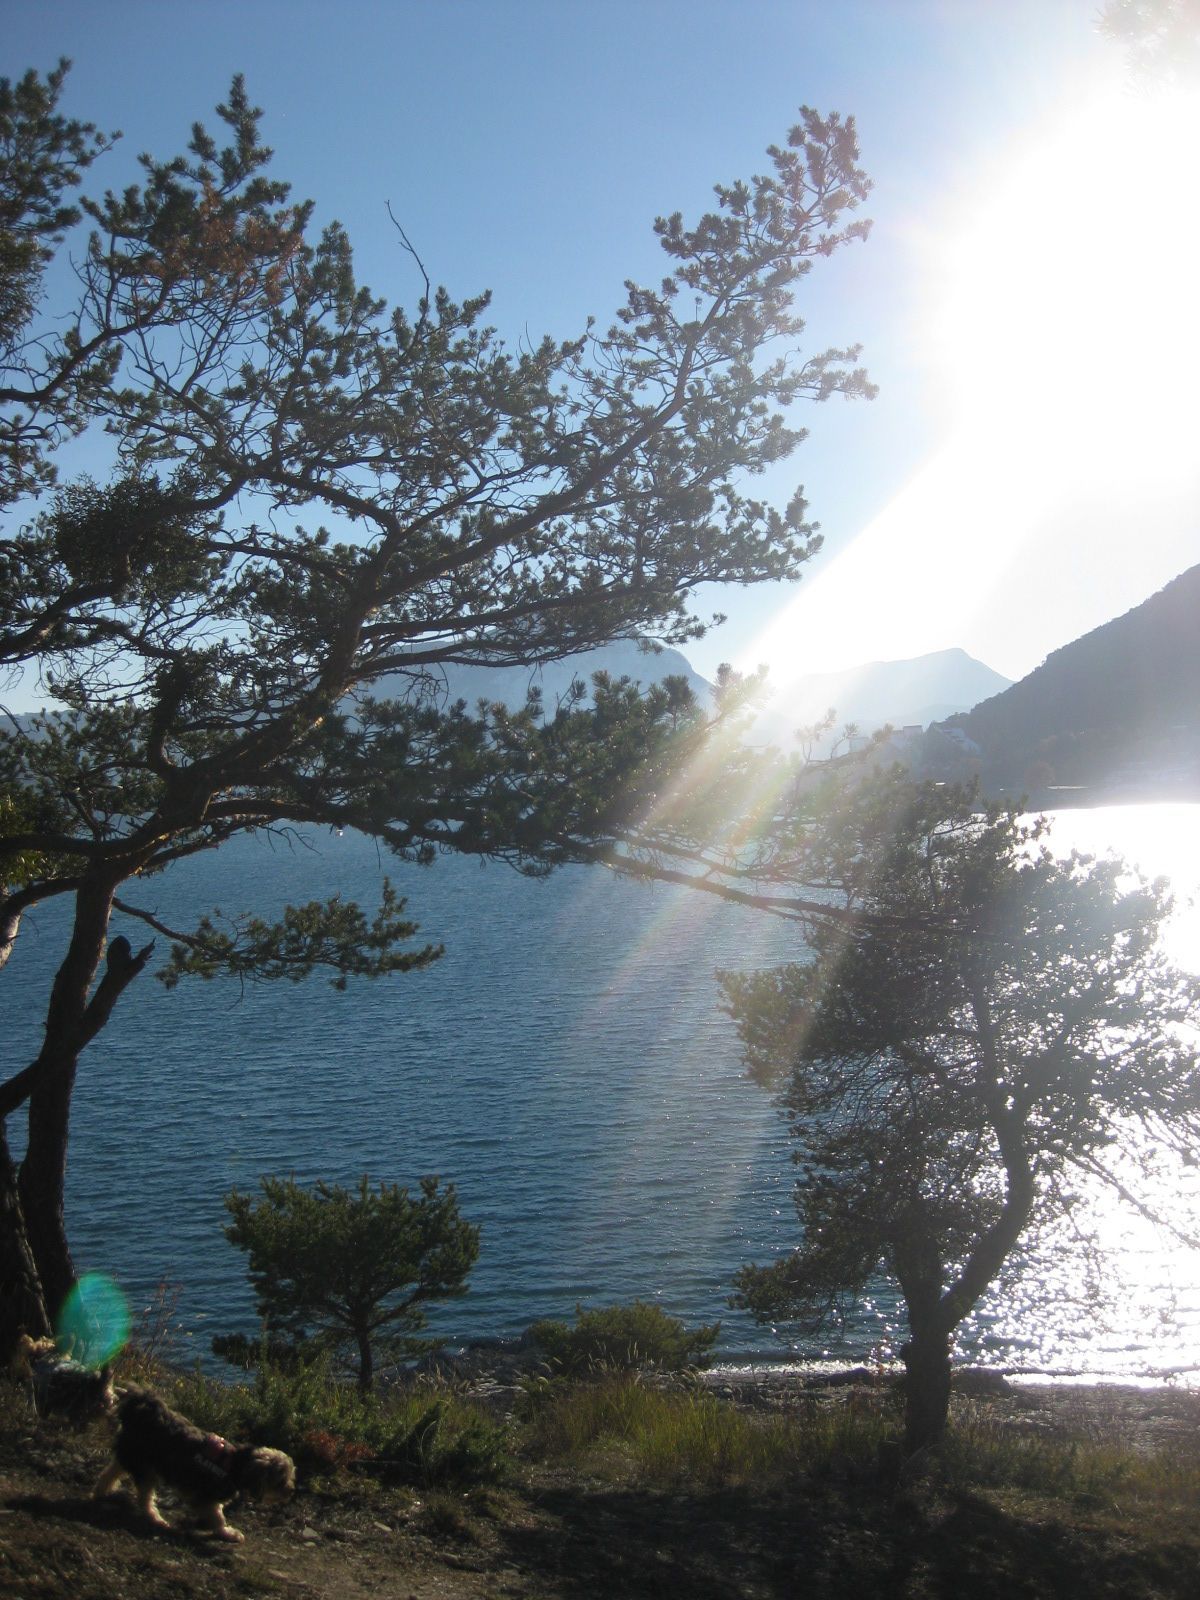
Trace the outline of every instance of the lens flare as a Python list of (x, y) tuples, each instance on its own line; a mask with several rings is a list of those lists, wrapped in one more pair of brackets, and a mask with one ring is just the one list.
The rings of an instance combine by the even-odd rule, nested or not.
[(81, 1277), (64, 1302), (57, 1319), (56, 1336), (59, 1348), (83, 1365), (99, 1368), (119, 1354), (128, 1341), (131, 1324), (129, 1305), (124, 1293), (112, 1278), (100, 1272), (92, 1272)]

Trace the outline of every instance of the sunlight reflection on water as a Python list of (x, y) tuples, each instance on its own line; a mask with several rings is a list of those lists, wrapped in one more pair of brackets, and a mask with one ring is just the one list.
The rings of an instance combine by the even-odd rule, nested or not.
[[(269, 1171), (350, 1182), (363, 1172), (403, 1183), (431, 1171), (457, 1182), (467, 1216), (483, 1225), (483, 1249), (468, 1297), (437, 1310), (438, 1329), (451, 1339), (516, 1335), (539, 1315), (570, 1315), (573, 1306), (650, 1296), (690, 1322), (723, 1319), (722, 1353), (730, 1360), (857, 1360), (898, 1341), (898, 1306), (884, 1288), (862, 1309), (843, 1344), (800, 1345), (725, 1307), (734, 1271), (792, 1247), (795, 1231), (788, 1140), (767, 1096), (745, 1081), (730, 1020), (720, 1013), (713, 972), (719, 966), (750, 970), (795, 957), (795, 934), (769, 919), (680, 890), (629, 884), (579, 868), (539, 884), (451, 859), (431, 869), (393, 872), (429, 939), (447, 941), (447, 957), (425, 972), (336, 994), (317, 980), (301, 986), (137, 985), (80, 1067), (67, 1206), (77, 1265), (110, 1271), (140, 1306), (161, 1276), (183, 1285), (179, 1315), (203, 1358), (211, 1331), (255, 1325), (242, 1258), (222, 1238), (222, 1194)], [(1091, 1208), (1102, 1249), (1090, 1272), (1087, 1251), (1064, 1232), (1046, 1241), (1015, 1286), (991, 1297), (963, 1332), (962, 1355), (1008, 1368), (1138, 1378), (1150, 1371), (1188, 1371), (1200, 1363), (1200, 1257), (1102, 1198)], [(369, 840), (316, 838), (313, 850), (273, 850), (249, 841), (144, 886), (146, 901), (169, 921), (206, 905), (271, 907), (337, 890), (374, 904), (381, 864)], [(1200, 806), (1113, 807), (1059, 814), (1053, 838), (1064, 848), (1115, 849), (1151, 873), (1169, 872), (1180, 903), (1169, 937), (1179, 964), (1200, 966), (1200, 915), (1192, 895), (1200, 879)], [(35, 1049), (46, 982), (60, 944), (56, 911), (34, 913), (8, 975), (27, 1000), (4, 1020), (14, 1060)], [(1151, 1194), (1200, 1205), (1196, 1170), (1176, 1165), (1158, 1176)]]
[[(1099, 1181), (1080, 1185), (1079, 1223), (1058, 1225), (1028, 1257), (1019, 1280), (989, 1297), (964, 1330), (963, 1346), (976, 1346), (981, 1358), (1002, 1365), (1062, 1375), (1105, 1376), (1130, 1381), (1169, 1376), (1186, 1383), (1200, 1383), (1200, 1249), (1190, 1248), (1174, 1233), (1133, 1211)], [(1200, 805), (1162, 804), (1060, 812), (1054, 815), (1051, 842), (1056, 850), (1119, 855), (1148, 877), (1165, 876), (1171, 880), (1176, 906), (1162, 943), (1173, 961), (1186, 971), (1200, 971)], [(1112, 1168), (1144, 1202), (1182, 1232), (1200, 1239), (1200, 1168), (1141, 1140), (1136, 1157)]]
[(1186, 971), (1200, 972), (1200, 805), (1183, 803), (1151, 805), (1123, 805), (1052, 813), (1051, 843), (1062, 852), (1072, 848), (1093, 855), (1117, 854), (1150, 878), (1162, 876), (1170, 880), (1176, 905), (1163, 943), (1173, 960)]

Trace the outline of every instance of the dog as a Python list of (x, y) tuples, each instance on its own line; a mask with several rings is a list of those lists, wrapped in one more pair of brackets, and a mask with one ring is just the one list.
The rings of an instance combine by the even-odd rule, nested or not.
[(170, 1527), (154, 1502), (159, 1486), (170, 1488), (192, 1503), (217, 1538), (240, 1543), (245, 1536), (226, 1522), (223, 1507), (239, 1495), (265, 1502), (284, 1500), (295, 1488), (295, 1469), (291, 1458), (281, 1451), (260, 1447), (234, 1445), (216, 1435), (205, 1433), (147, 1389), (129, 1388), (118, 1403), (113, 1460), (95, 1485), (94, 1497), (100, 1498), (112, 1492), (123, 1475), (133, 1479), (141, 1512), (155, 1527)]
[(54, 1416), (62, 1417), (75, 1427), (82, 1428), (95, 1417), (111, 1415), (117, 1396), (113, 1385), (111, 1368), (91, 1369), (61, 1353), (52, 1338), (33, 1338), (21, 1331), (10, 1365), (10, 1377), (25, 1386), (34, 1414), (43, 1418)]

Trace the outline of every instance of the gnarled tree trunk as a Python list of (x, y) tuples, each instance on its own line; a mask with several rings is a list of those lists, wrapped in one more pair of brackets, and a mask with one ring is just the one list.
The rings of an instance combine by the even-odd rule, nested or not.
[(76, 1076), (76, 1059), (44, 1061), (37, 1086), (29, 1097), (29, 1140), (19, 1175), (19, 1193), (27, 1235), (49, 1314), (55, 1318), (76, 1280), (65, 1229), (64, 1198), (71, 1094)]
[(4, 1122), (0, 1119), (0, 1362), (7, 1363), (14, 1353), (18, 1336), (23, 1331), (34, 1337), (44, 1337), (52, 1330), (33, 1255), (28, 1240), (15, 1172), (7, 1142)]
[(107, 1022), (119, 995), (147, 963), (153, 944), (134, 955), (126, 939), (115, 939), (109, 949), (106, 971), (98, 984), (94, 982), (106, 947), (116, 876), (84, 881), (77, 892), (72, 939), (52, 987), (42, 1048), (36, 1060), (0, 1089), (0, 1115), (28, 1100), (28, 1143), (15, 1183), (16, 1209), (0, 1216), (0, 1257), (18, 1259), (23, 1251), (32, 1258), (44, 1311), (53, 1321), (76, 1280), (65, 1228), (64, 1201), (71, 1100), (80, 1053)]

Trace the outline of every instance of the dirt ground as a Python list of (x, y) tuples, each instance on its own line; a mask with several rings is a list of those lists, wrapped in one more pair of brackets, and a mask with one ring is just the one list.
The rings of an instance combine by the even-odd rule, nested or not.
[[(785, 1497), (742, 1489), (658, 1491), (588, 1482), (531, 1463), (502, 1488), (463, 1495), (386, 1490), (353, 1484), (334, 1493), (302, 1490), (283, 1508), (235, 1507), (230, 1519), (247, 1534), (244, 1545), (222, 1544), (188, 1525), (184, 1513), (165, 1495), (162, 1508), (177, 1526), (169, 1532), (147, 1528), (124, 1493), (94, 1502), (90, 1489), (109, 1455), (102, 1423), (79, 1435), (4, 1399), (0, 1413), (0, 1596), (14, 1600), (212, 1600), (255, 1595), (388, 1600), (664, 1600), (774, 1600), (849, 1596), (857, 1600), (1058, 1596), (1137, 1600), (1200, 1595), (1200, 1540), (1137, 1521), (1107, 1505), (1067, 1508), (980, 1494), (949, 1497), (837, 1475)], [(1017, 1428), (1090, 1437), (1117, 1431), (1151, 1449), (1197, 1438), (1200, 1398), (1173, 1391), (1031, 1390), (990, 1403)], [(751, 1403), (782, 1404), (781, 1396), (758, 1393)]]

